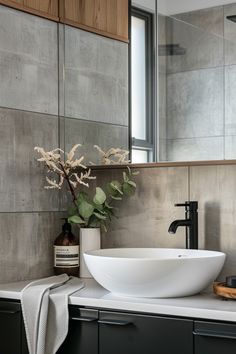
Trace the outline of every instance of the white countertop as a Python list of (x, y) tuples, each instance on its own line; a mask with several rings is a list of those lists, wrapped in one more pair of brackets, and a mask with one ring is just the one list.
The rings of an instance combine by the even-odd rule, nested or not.
[[(236, 301), (226, 301), (219, 298), (212, 293), (204, 293), (190, 297), (170, 299), (137, 298), (119, 297), (113, 295), (103, 288), (92, 279), (86, 279), (88, 280), (83, 280), (85, 285), (84, 288), (70, 296), (69, 303), (75, 305), (98, 308), (113, 310), (130, 311), (141, 313), (145, 313), (176, 316), (195, 318), (236, 322)], [(21, 290), (30, 282), (28, 281), (4, 284), (0, 284), (0, 298), (20, 300), (21, 298)]]

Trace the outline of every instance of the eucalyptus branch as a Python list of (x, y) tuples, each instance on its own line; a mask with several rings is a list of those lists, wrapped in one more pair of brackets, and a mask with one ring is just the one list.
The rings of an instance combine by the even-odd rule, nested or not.
[[(97, 186), (96, 191), (93, 197), (89, 196), (86, 192), (80, 190), (79, 187), (83, 186), (90, 187), (89, 182), (97, 177), (91, 175), (91, 170), (82, 164), (84, 157), (75, 158), (76, 151), (80, 145), (76, 144), (68, 154), (60, 149), (56, 149), (46, 152), (42, 147), (35, 147), (35, 149), (41, 156), (38, 160), (46, 165), (50, 177), (46, 176), (47, 185), (44, 187), (47, 189), (57, 189), (61, 190), (64, 183), (68, 185), (69, 191), (72, 197), (73, 207), (68, 210), (68, 218), (69, 222), (92, 228), (99, 227), (103, 227), (106, 232), (107, 228), (107, 222), (111, 220), (115, 215), (114, 211), (116, 208), (112, 205), (119, 201), (122, 201), (124, 197), (129, 197), (135, 194), (136, 188), (136, 184), (133, 177), (139, 173), (132, 171), (127, 165), (127, 171), (123, 171), (123, 180), (113, 180), (108, 183), (105, 191), (101, 188)], [(100, 153), (105, 164), (122, 164), (127, 163), (128, 152), (124, 150), (112, 148), (104, 153), (97, 145), (96, 148)], [(80, 174), (77, 170), (80, 169)]]

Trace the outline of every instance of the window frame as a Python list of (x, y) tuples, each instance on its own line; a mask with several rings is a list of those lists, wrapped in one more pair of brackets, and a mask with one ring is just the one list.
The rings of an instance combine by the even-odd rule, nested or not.
[[(147, 162), (153, 162), (155, 158), (155, 118), (154, 120), (155, 114), (155, 54), (154, 56), (155, 48), (155, 37), (154, 18), (154, 14), (141, 9), (131, 5), (130, 18), (130, 59), (129, 63), (130, 81), (130, 105), (131, 109), (130, 116), (131, 156), (132, 161), (132, 150), (140, 150), (147, 151), (148, 158)], [(136, 17), (145, 21), (145, 27), (146, 31), (145, 36), (145, 58), (146, 66), (145, 64), (146, 80), (146, 140), (137, 139), (132, 136), (132, 60), (131, 47), (132, 35), (131, 20), (132, 16)]]

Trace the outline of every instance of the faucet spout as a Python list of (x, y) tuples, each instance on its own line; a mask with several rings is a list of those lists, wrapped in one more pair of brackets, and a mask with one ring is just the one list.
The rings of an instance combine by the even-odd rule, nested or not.
[(184, 219), (182, 220), (176, 220), (171, 223), (169, 227), (168, 232), (171, 234), (175, 234), (178, 228), (178, 227), (182, 226), (186, 226), (186, 227), (190, 226), (190, 220)]
[(185, 219), (176, 220), (171, 223), (169, 227), (168, 232), (171, 234), (175, 234), (179, 226), (187, 228), (186, 229), (186, 248), (189, 249), (198, 249), (198, 202), (196, 201), (189, 201), (191, 202), (186, 202), (183, 204), (177, 204), (174, 206), (181, 206), (185, 207)]

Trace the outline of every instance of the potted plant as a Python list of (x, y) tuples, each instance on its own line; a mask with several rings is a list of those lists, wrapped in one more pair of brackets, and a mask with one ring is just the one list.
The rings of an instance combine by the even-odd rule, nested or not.
[[(133, 171), (127, 166), (127, 171), (123, 171), (121, 180), (111, 180), (104, 188), (97, 186), (92, 188), (89, 182), (97, 177), (91, 175), (91, 169), (87, 168), (83, 163), (84, 157), (76, 157), (75, 155), (77, 150), (80, 145), (76, 144), (68, 154), (59, 148), (46, 152), (42, 147), (35, 147), (35, 149), (41, 156), (38, 160), (46, 165), (49, 176), (46, 176), (47, 185), (44, 187), (47, 189), (57, 189), (61, 190), (65, 183), (72, 199), (72, 205), (68, 210), (68, 222), (79, 225), (80, 229), (80, 277), (89, 277), (90, 275), (84, 262), (83, 253), (86, 251), (100, 248), (100, 232), (101, 228), (106, 232), (110, 222), (115, 215), (117, 205), (123, 198), (132, 196), (135, 192), (136, 188), (136, 184), (133, 179), (139, 172)], [(113, 164), (117, 163), (121, 164), (128, 163), (127, 158), (128, 152), (124, 150), (112, 148), (105, 152), (101, 150), (98, 146), (95, 146), (101, 156), (103, 164)], [(83, 189), (88, 188), (88, 193)]]

